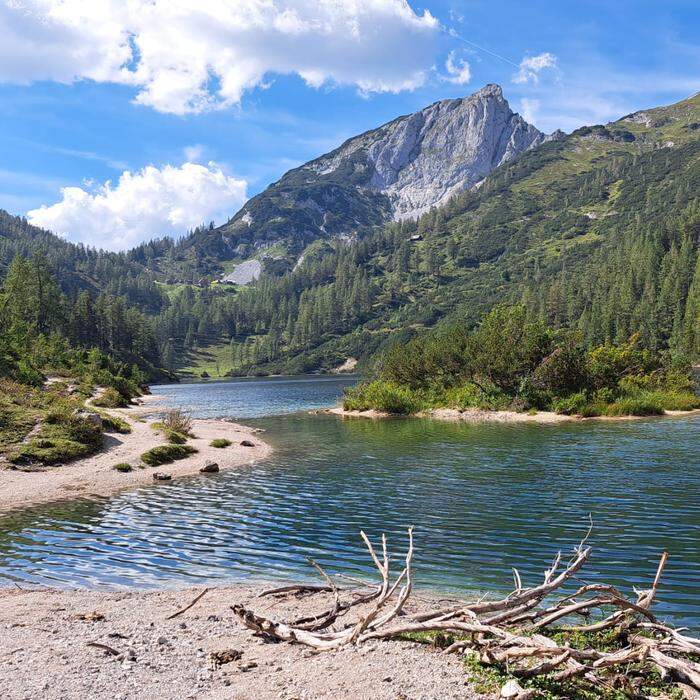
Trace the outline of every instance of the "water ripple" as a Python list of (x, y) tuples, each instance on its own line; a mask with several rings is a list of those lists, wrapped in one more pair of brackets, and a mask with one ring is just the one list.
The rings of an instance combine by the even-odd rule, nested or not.
[[(404, 553), (406, 524), (415, 524), (418, 583), (443, 590), (508, 589), (514, 565), (528, 582), (537, 581), (559, 547), (568, 551), (586, 531), (589, 511), (595, 520), (590, 580), (605, 579), (627, 589), (648, 585), (664, 548), (671, 556), (659, 596), (659, 613), (695, 627), (700, 627), (700, 452), (700, 421), (690, 419), (552, 426), (456, 425), (414, 420), (344, 422), (331, 417), (296, 414), (257, 420), (277, 449), (267, 461), (228, 473), (196, 477), (125, 493), (112, 499), (74, 502), (10, 516), (0, 521), (0, 577), (13, 581), (89, 587), (146, 587), (252, 578), (295, 578), (309, 575), (306, 557), (311, 556), (332, 570), (363, 576), (371, 572), (357, 536), (360, 527), (375, 537), (386, 531), (397, 557)], [(261, 405), (291, 409), (288, 385), (278, 389), (285, 395), (260, 396), (262, 382), (226, 384), (168, 388), (170, 402), (180, 398), (183, 405), (205, 405), (210, 412), (235, 414), (246, 402), (255, 413)], [(341, 382), (311, 383), (314, 402), (328, 403), (337, 396)]]

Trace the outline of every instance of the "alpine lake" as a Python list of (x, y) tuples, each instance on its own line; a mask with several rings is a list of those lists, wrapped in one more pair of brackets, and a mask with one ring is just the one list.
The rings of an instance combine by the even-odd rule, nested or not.
[(314, 577), (306, 557), (312, 557), (328, 571), (362, 577), (372, 576), (372, 565), (359, 537), (360, 528), (376, 541), (384, 531), (397, 558), (405, 552), (407, 526), (415, 526), (415, 582), (424, 588), (467, 595), (511, 591), (513, 566), (520, 572), (524, 585), (537, 584), (559, 549), (565, 559), (589, 528), (593, 555), (580, 580), (612, 582), (626, 592), (650, 586), (662, 551), (670, 554), (654, 608), (661, 619), (700, 629), (700, 420), (696, 417), (538, 424), (471, 424), (412, 418), (376, 420), (346, 419), (312, 410), (335, 405), (355, 377), (303, 377), (215, 381), (151, 387), (164, 406), (184, 408), (197, 418), (226, 416), (266, 430), (261, 436), (275, 448), (269, 459), (219, 474), (192, 477), (126, 492), (108, 499), (73, 500), (0, 517), (0, 579), (7, 583), (96, 588), (152, 588), (247, 580), (294, 580)]

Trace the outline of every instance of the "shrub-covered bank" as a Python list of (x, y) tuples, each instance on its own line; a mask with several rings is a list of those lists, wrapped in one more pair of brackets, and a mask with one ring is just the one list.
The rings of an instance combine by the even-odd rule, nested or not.
[(596, 416), (659, 415), (670, 410), (692, 410), (700, 407), (690, 361), (679, 353), (653, 351), (641, 346), (637, 335), (622, 343), (608, 343), (588, 350), (577, 331), (551, 329), (541, 322), (529, 322), (524, 306), (498, 306), (484, 318), (480, 326), (472, 333), (456, 325), (436, 333), (417, 337), (406, 344), (393, 347), (383, 356), (377, 378), (346, 391), (343, 406), (346, 410), (375, 410), (404, 415), (437, 408), (533, 411), (546, 410), (569, 415)]
[[(116, 354), (99, 350), (95, 319), (88, 314), (81, 322), (67, 298), (62, 294), (45, 258), (38, 253), (30, 261), (18, 255), (10, 265), (0, 290), (0, 459), (16, 465), (57, 464), (92, 454), (102, 447), (104, 431), (128, 432), (129, 426), (115, 417), (85, 409), (85, 402), (99, 388), (93, 406), (108, 408), (128, 406), (132, 398), (142, 393), (148, 379), (144, 369), (153, 370), (145, 358), (142, 345), (131, 338), (135, 352)], [(114, 319), (113, 323), (104, 331), (115, 337), (123, 335), (124, 327)], [(85, 326), (91, 333), (78, 332)]]

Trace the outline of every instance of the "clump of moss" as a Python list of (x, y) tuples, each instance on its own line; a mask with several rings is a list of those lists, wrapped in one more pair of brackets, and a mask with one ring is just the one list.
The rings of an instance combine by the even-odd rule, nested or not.
[(164, 432), (166, 438), (169, 443), (174, 444), (181, 445), (187, 443), (187, 436), (174, 430), (170, 430), (166, 429)]
[(118, 408), (125, 407), (129, 405), (128, 399), (115, 389), (110, 387), (103, 391), (103, 393), (92, 401), (94, 406), (106, 408)]
[(141, 459), (144, 463), (150, 466), (156, 466), (172, 462), (176, 460), (183, 459), (197, 452), (197, 448), (187, 445), (168, 444), (155, 447), (142, 454)]
[(220, 448), (224, 448), (228, 447), (234, 443), (226, 438), (216, 438), (211, 441), (210, 444), (211, 447)]
[(120, 463), (113, 465), (112, 469), (122, 473), (127, 473), (132, 471), (133, 467), (128, 463)]

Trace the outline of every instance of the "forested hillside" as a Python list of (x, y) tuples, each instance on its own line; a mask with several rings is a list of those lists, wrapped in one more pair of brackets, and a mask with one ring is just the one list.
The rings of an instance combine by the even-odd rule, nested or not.
[(216, 364), (220, 372), (298, 372), (338, 366), (349, 356), (368, 358), (386, 344), (447, 320), (460, 320), (470, 327), (498, 301), (524, 302), (530, 314), (554, 326), (569, 326), (580, 329), (589, 345), (623, 340), (635, 332), (651, 348), (677, 347), (694, 356), (700, 354), (700, 273), (697, 262), (700, 233), (700, 96), (669, 107), (635, 114), (605, 127), (586, 127), (562, 140), (547, 143), (498, 169), (478, 187), (414, 222), (391, 223), (350, 244), (336, 242), (332, 252), (307, 258), (294, 272), (283, 277), (263, 276), (256, 287), (233, 293), (213, 290), (180, 293), (168, 311), (168, 335), (187, 352), (207, 342), (214, 344)]
[(31, 266), (45, 268), (61, 287), (55, 312), (37, 323), (83, 347), (94, 347), (142, 365), (216, 375), (314, 371), (336, 367), (352, 356), (368, 362), (383, 347), (443, 323), (457, 321), (470, 328), (497, 302), (523, 303), (529, 314), (553, 327), (579, 328), (588, 346), (626, 339), (635, 332), (650, 349), (674, 348), (700, 357), (700, 96), (696, 96), (675, 105), (638, 113), (606, 126), (585, 127), (567, 137), (544, 144), (499, 167), (478, 187), (415, 220), (376, 226), (351, 243), (342, 238), (314, 242), (304, 250), (303, 259), (292, 271), (267, 272), (251, 287), (220, 284), (212, 267), (212, 250), (200, 248), (196, 241), (211, 238), (196, 230), (181, 241), (157, 240), (124, 254), (105, 253), (74, 245), (0, 212), (0, 275), (4, 275), (18, 254)]
[(72, 348), (96, 348), (125, 363), (138, 365), (151, 378), (162, 377), (161, 344), (156, 336), (154, 315), (161, 311), (167, 300), (149, 273), (129, 256), (100, 252), (72, 244), (30, 225), (24, 220), (0, 211), (0, 278), (4, 279), (0, 291), (0, 340), (3, 344), (5, 364), (9, 366), (13, 353), (29, 363), (34, 359), (37, 369), (50, 358), (34, 358), (33, 351), (41, 345), (36, 339), (60, 339)]

